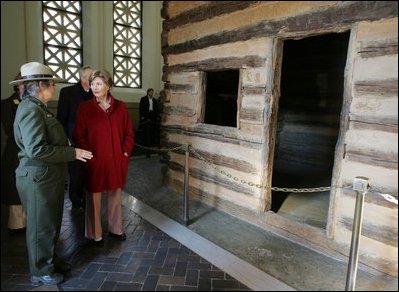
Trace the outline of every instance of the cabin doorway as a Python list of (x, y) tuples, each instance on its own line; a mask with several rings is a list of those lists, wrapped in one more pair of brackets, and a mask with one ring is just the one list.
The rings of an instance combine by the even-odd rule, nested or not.
[[(325, 187), (331, 185), (332, 172), (334, 164), (334, 155), (339, 131), (340, 119), (340, 114), (343, 102), (344, 76), (350, 32), (334, 33), (310, 37), (299, 40), (284, 40), (283, 46), (281, 70), (280, 95), (278, 109), (272, 180), (272, 187), (304, 188)], [(296, 221), (322, 228), (326, 228), (330, 191), (310, 193), (288, 193), (272, 191), (272, 199), (271, 210), (280, 215)]]

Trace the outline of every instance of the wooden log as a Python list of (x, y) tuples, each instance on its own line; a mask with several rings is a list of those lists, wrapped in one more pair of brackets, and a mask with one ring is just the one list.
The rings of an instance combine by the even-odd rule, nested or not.
[[(168, 45), (168, 31), (164, 30), (161, 33), (161, 48), (169, 46)], [(168, 63), (167, 58), (167, 54), (162, 54), (163, 58), (163, 63), (166, 64)]]
[(392, 128), (396, 128), (397, 130), (398, 123), (398, 119), (394, 117), (377, 117), (360, 115), (351, 113), (349, 116), (351, 124), (353, 122), (358, 122), (370, 124), (375, 124)]
[[(238, 204), (232, 201), (227, 200), (214, 195), (201, 188), (198, 188), (190, 184), (189, 195), (191, 196), (189, 197), (206, 204), (210, 206), (215, 207), (224, 211), (228, 210), (232, 211), (246, 210), (254, 212), (257, 212), (261, 210), (255, 209), (257, 204), (252, 203), (244, 208), (242, 204), (238, 205)], [(183, 182), (177, 179), (169, 177), (165, 181), (169, 186), (181, 192), (183, 192), (184, 187)], [(253, 199), (252, 201), (257, 198), (250, 197)]]
[[(397, 209), (397, 205), (393, 204), (395, 203), (390, 202), (385, 199), (380, 195), (375, 192), (374, 192), (369, 191), (364, 197), (364, 201), (366, 204), (370, 204), (385, 207), (391, 209)], [(349, 197), (355, 199), (357, 195), (356, 191), (352, 189), (347, 188), (343, 188), (342, 190), (342, 194), (347, 197)]]
[(196, 124), (198, 119), (196, 114), (192, 116), (182, 115), (169, 115), (165, 114), (162, 116), (163, 120), (162, 122), (164, 126), (168, 127), (178, 125), (188, 125), (188, 126)]
[(261, 87), (251, 86), (243, 86), (241, 90), (242, 95), (265, 95), (266, 93), (266, 88), (265, 86)]
[(390, 168), (398, 161), (398, 151), (397, 134), (383, 131), (376, 132), (375, 130), (365, 129), (359, 130), (352, 127), (346, 132), (345, 145), (345, 153), (356, 156), (355, 161), (366, 161), (363, 159), (359, 159), (358, 157), (371, 159), (381, 161), (379, 164), (377, 161), (377, 165), (383, 166), (387, 163)]
[(197, 39), (190, 40), (176, 45), (162, 47), (162, 54), (177, 54), (191, 51), (227, 43), (246, 40), (263, 36), (283, 37), (304, 35), (311, 32), (330, 31), (333, 29), (336, 31), (340, 28), (347, 29), (352, 24), (361, 21), (370, 21), (388, 18), (397, 17), (398, 11), (398, 3), (389, 1), (357, 1), (353, 2), (345, 2), (341, 5), (324, 10), (286, 18), (281, 20), (267, 20), (235, 30), (229, 31), (223, 31)]
[(166, 67), (163, 67), (164, 75), (167, 78), (168, 82), (164, 85), (164, 89), (170, 99), (171, 95), (181, 94), (190, 95), (198, 95), (200, 92), (200, 87), (202, 79), (202, 72), (176, 72), (170, 73), (172, 72), (166, 72)]
[(259, 136), (259, 137), (263, 135), (265, 130), (264, 124), (260, 121), (255, 121), (239, 119), (239, 127), (241, 131), (245, 132), (248, 137), (252, 137)]
[(164, 114), (169, 115), (175, 115), (182, 116), (191, 117), (195, 116), (196, 113), (195, 112), (192, 108), (181, 106), (176, 106), (178, 107), (172, 106), (164, 106), (163, 111)]
[(387, 168), (379, 166), (372, 164), (365, 164), (371, 162), (367, 161), (366, 163), (359, 161), (350, 160), (345, 156), (341, 163), (342, 167), (341, 168), (339, 185), (348, 186), (352, 186), (354, 178), (358, 176), (363, 176), (368, 177), (373, 189), (377, 190), (382, 193), (387, 193), (396, 197), (398, 193), (398, 169)]
[(397, 123), (398, 115), (398, 97), (366, 96), (360, 96), (352, 99), (351, 110), (351, 118), (357, 117), (378, 123), (383, 125), (385, 122), (392, 123)]
[(386, 55), (370, 58), (359, 58), (361, 57), (354, 58), (354, 69), (352, 83), (362, 82), (366, 82), (369, 80), (373, 81), (376, 80), (393, 80), (398, 79), (398, 55)]
[(190, 84), (181, 84), (167, 83), (164, 85), (164, 89), (166, 89), (177, 92), (175, 91), (190, 93), (194, 93), (196, 92), (196, 88), (194, 85)]
[[(264, 109), (268, 107), (269, 101), (267, 100), (267, 96), (253, 95), (242, 95), (241, 106), (241, 108), (251, 108)], [(267, 113), (266, 111), (265, 116)]]
[[(338, 4), (335, 2), (327, 2), (315, 1), (311, 2), (299, 1), (288, 1), (284, 2), (280, 1), (263, 1), (256, 5), (252, 6), (245, 9), (236, 11), (232, 13), (226, 14), (199, 22), (191, 22), (188, 24), (171, 29), (168, 38), (169, 45), (174, 45), (189, 40), (195, 39), (223, 31), (230, 31), (244, 27), (247, 27), (266, 20), (270, 21), (280, 19), (278, 20), (285, 19), (291, 16), (302, 15), (308, 13), (327, 9)], [(205, 30), (202, 28), (204, 27), (208, 28)]]
[[(240, 194), (253, 197), (254, 195), (254, 189), (244, 185), (226, 177), (225, 178), (221, 175), (214, 176), (209, 174), (210, 173), (190, 166), (189, 172), (191, 176), (199, 180), (210, 183), (215, 184), (227, 189), (231, 190)], [(184, 166), (172, 161), (168, 161), (167, 165), (171, 169), (179, 173), (184, 174)]]
[(363, 43), (378, 42), (385, 42), (390, 41), (397, 42), (398, 36), (398, 20), (397, 16), (392, 18), (386, 18), (379, 21), (366, 21), (357, 23), (356, 42), (355, 46), (357, 47)]
[(397, 96), (398, 94), (398, 82), (397, 77), (396, 79), (376, 80), (356, 81), (354, 85), (355, 92), (360, 95), (363, 94), (378, 96)]
[(263, 124), (264, 115), (264, 111), (262, 110), (245, 108), (241, 108), (240, 113), (240, 119), (243, 119), (261, 123)]
[[(255, 167), (250, 163), (239, 159), (235, 159), (224, 155), (220, 155), (208, 152), (209, 151), (196, 150), (197, 153), (205, 159), (205, 160), (218, 166), (234, 169), (241, 172), (248, 173), (257, 174), (258, 172), (257, 168)], [(197, 160), (198, 158), (194, 156)]]
[[(364, 236), (394, 247), (398, 247), (398, 229), (378, 225), (377, 221), (376, 224), (369, 224), (363, 223), (361, 233)], [(353, 227), (353, 218), (344, 217), (339, 220), (345, 228), (352, 231)]]
[(196, 125), (191, 127), (187, 127), (180, 125), (165, 125), (163, 129), (169, 133), (177, 134), (185, 136), (190, 136), (199, 137), (221, 142), (234, 144), (239, 145), (252, 149), (261, 150), (262, 144), (260, 140), (253, 141), (246, 139), (244, 139), (237, 129), (233, 128), (229, 129), (221, 129), (221, 127), (213, 127), (210, 125)]
[[(267, 89), (270, 84), (266, 82), (268, 79), (267, 66), (270, 59), (269, 57), (264, 67), (256, 68), (243, 68), (240, 70), (241, 86), (241, 90), (244, 96), (250, 96), (257, 95), (267, 97)], [(265, 48), (264, 56), (271, 56), (272, 52), (272, 44), (273, 44), (272, 40), (267, 40), (264, 45), (259, 45)], [(256, 42), (259, 44), (262, 42)]]
[(163, 1), (162, 4), (161, 13), (161, 17), (166, 20), (170, 19), (168, 11), (169, 9), (169, 2), (171, 1)]
[[(384, 156), (386, 157), (370, 156), (373, 154), (369, 153), (366, 156), (364, 150), (363, 152), (359, 150), (355, 152), (353, 149), (351, 152), (346, 152), (345, 157), (350, 161), (362, 163), (377, 166), (383, 167), (389, 169), (398, 169), (398, 164), (397, 157), (387, 157), (387, 155)], [(381, 152), (380, 155), (384, 155)], [(385, 159), (389, 159), (390, 160), (385, 160)]]
[(189, 71), (204, 71), (221, 70), (238, 69), (242, 68), (247, 67), (255, 68), (264, 66), (265, 62), (265, 58), (258, 56), (246, 56), (244, 57), (237, 57), (215, 58), (211, 58), (206, 60), (195, 62), (184, 63), (177, 65), (173, 65), (171, 66), (165, 65), (163, 70), (166, 74), (170, 72)]
[[(272, 45), (270, 51), (272, 57), (268, 59), (267, 70), (267, 79), (266, 84), (270, 84), (266, 90), (266, 100), (267, 102), (265, 110), (265, 141), (264, 150), (262, 154), (263, 156), (261, 160), (263, 167), (261, 175), (261, 179), (268, 185), (272, 184), (273, 167), (277, 136), (276, 136), (278, 120), (278, 107), (280, 96), (280, 91), (283, 51), (283, 40), (275, 40)], [(272, 194), (270, 189), (265, 189), (262, 195), (265, 199), (263, 203), (263, 210), (266, 211), (271, 209), (272, 201)]]
[(165, 12), (170, 20), (176, 17), (181, 14), (191, 10), (195, 10), (198, 9), (203, 6), (209, 5), (210, 1), (166, 1), (162, 3), (168, 2), (166, 3), (168, 4), (165, 8)]
[(368, 121), (351, 121), (350, 126), (351, 128), (361, 130), (369, 130), (386, 132), (393, 133), (398, 133), (398, 126), (396, 125), (386, 125), (371, 123), (366, 122)]
[(197, 22), (213, 18), (220, 15), (225, 14), (231, 13), (235, 11), (242, 10), (255, 4), (256, 4), (262, 1), (210, 1), (209, 5), (205, 5), (192, 9), (180, 14), (175, 17), (171, 18), (168, 17), (168, 20), (163, 22), (163, 29), (168, 30), (194, 22)]
[(356, 50), (360, 57), (365, 58), (377, 57), (378, 56), (393, 55), (398, 54), (398, 43), (397, 39), (393, 40), (376, 41), (370, 42), (360, 42), (359, 46), (360, 47)]
[[(257, 164), (256, 155), (255, 153), (255, 159), (253, 156), (241, 155), (241, 158), (233, 158), (229, 156), (213, 153), (206, 151), (200, 150), (195, 146), (191, 145), (191, 143), (187, 143), (193, 147), (193, 150), (206, 160), (208, 162), (214, 165), (232, 169), (242, 172), (246, 175), (249, 174), (253, 174), (257, 175), (259, 171), (254, 163)], [(164, 147), (169, 149), (176, 148), (180, 146), (187, 145), (170, 140), (169, 137), (164, 137), (163, 143)], [(199, 142), (197, 138), (198, 145), (202, 145), (207, 144), (208, 140), (199, 139)], [(178, 148), (178, 150), (169, 151), (178, 154), (184, 154), (182, 150)], [(198, 161), (201, 159), (192, 153), (190, 155)], [(254, 162), (252, 164), (245, 160), (245, 162), (242, 157), (247, 158)], [(244, 149), (242, 149), (243, 154), (250, 149)], [(167, 160), (172, 160), (169, 156)], [(213, 144), (219, 144), (218, 142)], [(183, 158), (180, 159), (183, 160)]]

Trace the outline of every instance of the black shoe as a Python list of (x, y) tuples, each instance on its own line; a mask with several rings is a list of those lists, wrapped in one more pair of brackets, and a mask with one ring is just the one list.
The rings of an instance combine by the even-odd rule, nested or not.
[(80, 213), (84, 212), (84, 208), (82, 207), (73, 207), (71, 210), (72, 213), (76, 212), (74, 213)]
[(12, 229), (8, 228), (9, 233), (12, 234), (25, 234), (26, 232), (26, 227), (22, 228)]
[(109, 232), (108, 235), (110, 237), (112, 237), (119, 240), (120, 241), (125, 241), (126, 239), (126, 234), (124, 233), (120, 234), (122, 235), (115, 234), (111, 232)]
[(103, 247), (104, 245), (104, 240), (102, 239), (98, 241), (93, 240), (95, 239), (90, 239), (92, 240), (90, 241), (93, 246), (98, 247)]
[(66, 273), (71, 271), (71, 264), (65, 261), (61, 260), (62, 261), (59, 261), (54, 264), (54, 269), (55, 267), (56, 272), (62, 273)]
[(41, 283), (45, 285), (56, 285), (62, 282), (63, 280), (63, 275), (56, 273), (52, 273), (54, 274), (50, 274), (41, 276), (31, 276), (31, 281), (33, 284), (37, 284)]
[(82, 204), (72, 204), (72, 210), (83, 210), (84, 209), (84, 205)]

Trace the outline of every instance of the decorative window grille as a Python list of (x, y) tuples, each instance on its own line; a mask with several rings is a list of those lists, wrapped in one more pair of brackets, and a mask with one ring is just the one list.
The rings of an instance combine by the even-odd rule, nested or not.
[(113, 1), (113, 17), (114, 21), (113, 34), (113, 45), (114, 57), (113, 61), (114, 85), (118, 87), (141, 88), (142, 50), (142, 1)]
[(69, 83), (75, 83), (79, 81), (79, 70), (82, 66), (82, 13), (80, 1), (42, 1), (43, 32), (44, 62), (60, 77), (64, 79)]

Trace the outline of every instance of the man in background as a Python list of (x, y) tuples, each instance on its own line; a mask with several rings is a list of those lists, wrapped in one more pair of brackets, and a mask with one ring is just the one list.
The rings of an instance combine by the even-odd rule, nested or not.
[[(159, 128), (160, 120), (158, 102), (153, 96), (154, 92), (153, 88), (148, 88), (146, 96), (141, 97), (140, 102), (139, 110), (140, 120), (139, 128), (143, 131), (143, 142), (144, 146), (149, 147), (159, 146)], [(146, 156), (150, 157), (148, 150)]]
[[(76, 84), (71, 86), (65, 87), (61, 89), (59, 99), (57, 111), (57, 118), (61, 123), (73, 147), (74, 143), (72, 135), (75, 124), (75, 120), (78, 107), (80, 103), (89, 99), (92, 98), (93, 94), (90, 88), (89, 78), (93, 70), (90, 66), (84, 66), (79, 71), (80, 81)], [(84, 208), (85, 204), (85, 195), (83, 171), (82, 164), (79, 160), (76, 160), (68, 163), (69, 173), (69, 197), (72, 203), (72, 209)]]
[[(16, 185), (16, 180), (15, 169), (18, 167), (19, 163), (18, 153), (20, 150), (15, 141), (13, 125), (18, 105), (20, 104), (22, 95), (25, 89), (24, 83), (14, 85), (14, 93), (9, 98), (1, 100), (1, 120), (6, 137), (7, 135), (4, 152), (1, 162), (1, 202), (9, 206), (8, 228), (10, 232), (14, 234), (19, 233), (25, 233), (26, 229), (26, 218), (25, 214)], [(18, 80), (21, 79), (21, 75), (19, 72), (14, 80)]]

